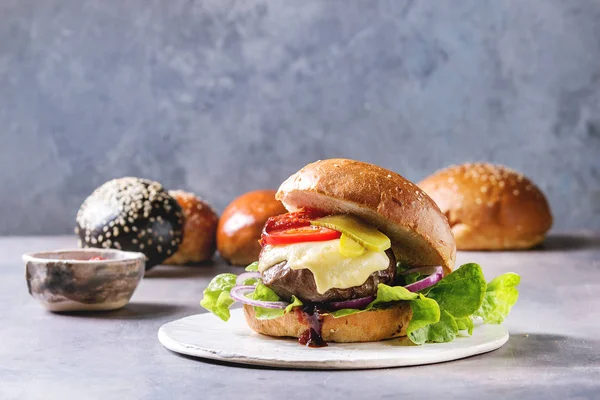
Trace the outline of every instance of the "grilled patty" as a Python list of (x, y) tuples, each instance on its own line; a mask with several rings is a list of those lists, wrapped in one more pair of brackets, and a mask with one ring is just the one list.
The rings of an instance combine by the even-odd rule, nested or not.
[(282, 299), (290, 300), (293, 294), (303, 302), (323, 302), (342, 301), (376, 295), (378, 283), (391, 284), (395, 278), (396, 268), (396, 260), (391, 249), (386, 251), (389, 261), (389, 265), (387, 269), (375, 272), (361, 285), (345, 289), (331, 289), (322, 294), (317, 291), (313, 275), (311, 271), (307, 269), (292, 270), (287, 265), (286, 261), (281, 262), (269, 268), (262, 273), (262, 279), (263, 283), (277, 293)]

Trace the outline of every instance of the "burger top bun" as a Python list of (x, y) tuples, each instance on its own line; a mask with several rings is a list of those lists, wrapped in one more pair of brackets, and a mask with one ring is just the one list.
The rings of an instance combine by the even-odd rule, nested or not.
[(498, 250), (530, 248), (541, 242), (552, 225), (552, 217), (548, 202), (538, 187), (521, 174), (504, 166), (484, 163), (469, 163), (442, 169), (423, 180), (419, 185), (438, 205), (448, 219), (456, 240), (457, 248), (461, 250)]
[(276, 196), (290, 212), (304, 208), (313, 208), (334, 214), (343, 213), (355, 215), (376, 226), (391, 239), (393, 251), (398, 261), (411, 266), (443, 266), (447, 274), (454, 267), (456, 251), (455, 241), (447, 220), (434, 202), (417, 186), (396, 173), (368, 163), (345, 159), (328, 159), (309, 164), (282, 183)]

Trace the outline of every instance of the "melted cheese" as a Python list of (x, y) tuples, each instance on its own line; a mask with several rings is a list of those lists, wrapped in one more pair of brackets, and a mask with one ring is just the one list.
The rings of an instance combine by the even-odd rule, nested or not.
[(287, 261), (287, 266), (293, 270), (308, 269), (313, 273), (317, 290), (321, 294), (332, 288), (344, 289), (362, 285), (372, 273), (389, 268), (389, 259), (384, 252), (367, 251), (358, 257), (352, 258), (341, 256), (339, 249), (339, 239), (329, 241), (296, 243), (287, 245), (266, 245), (262, 251), (259, 262), (258, 270), (262, 272), (283, 261)]

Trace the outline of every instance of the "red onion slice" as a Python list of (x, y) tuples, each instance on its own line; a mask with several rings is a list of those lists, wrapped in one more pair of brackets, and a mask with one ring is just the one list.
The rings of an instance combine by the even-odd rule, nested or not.
[(417, 292), (421, 290), (425, 289), (433, 285), (438, 282), (442, 279), (442, 273), (441, 269), (425, 278), (411, 284), (405, 286), (403, 287), (412, 292)]
[(349, 308), (352, 309), (360, 309), (365, 307), (372, 302), (375, 298), (375, 296), (367, 296), (369, 297), (360, 298), (344, 301), (333, 302), (325, 303), (327, 308), (332, 311)]
[(438, 272), (442, 274), (443, 270), (442, 267), (438, 266), (434, 266), (436, 267), (422, 267), (412, 268), (401, 272), (401, 275), (404, 275), (417, 272), (423, 275), (431, 275)]
[(239, 275), (236, 280), (236, 285), (240, 286), (243, 285), (246, 280), (251, 279), (258, 279), (261, 277), (260, 272), (246, 272)]
[(230, 292), (230, 296), (235, 300), (241, 303), (259, 307), (263, 308), (276, 309), (285, 309), (290, 303), (279, 301), (275, 302), (254, 300), (247, 297), (245, 295), (254, 291), (255, 290), (255, 286), (250, 285), (234, 286)]

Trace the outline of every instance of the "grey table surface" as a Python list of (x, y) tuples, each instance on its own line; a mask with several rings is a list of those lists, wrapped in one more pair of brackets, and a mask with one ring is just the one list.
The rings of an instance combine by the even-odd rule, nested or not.
[(249, 399), (275, 398), (295, 399), (401, 398), (406, 395), (422, 398), (534, 398), (555, 399), (600, 397), (600, 234), (582, 231), (550, 236), (541, 249), (525, 252), (484, 253), (480, 252), (458, 253), (458, 263), (473, 261), (481, 264), (488, 278), (507, 271), (519, 272), (522, 277), (520, 299), (506, 323), (511, 335), (509, 342), (498, 351), (453, 362), (417, 367), (374, 370), (328, 371), (280, 370), (239, 366), (204, 361), (176, 355), (163, 347), (157, 340), (157, 330), (163, 323), (204, 311), (198, 305), (203, 288), (214, 274), (235, 269), (217, 262), (213, 265), (194, 267), (158, 267), (143, 280), (128, 306), (120, 311), (82, 315), (60, 315), (46, 312), (28, 295), (20, 256), (23, 252), (75, 246), (74, 237), (9, 237), (0, 239), (0, 399), (114, 399), (228, 399), (238, 397)]

